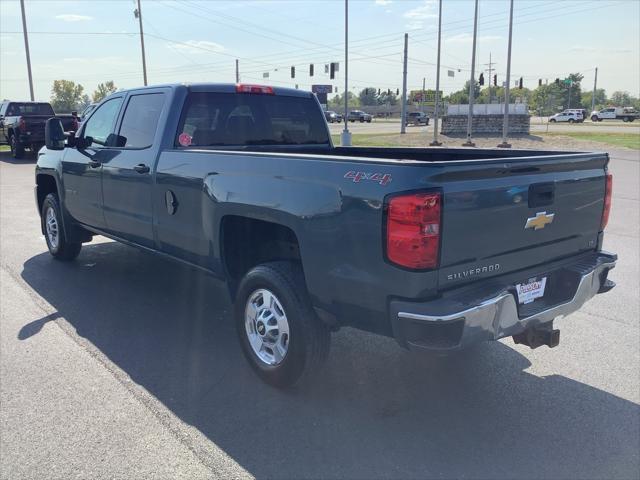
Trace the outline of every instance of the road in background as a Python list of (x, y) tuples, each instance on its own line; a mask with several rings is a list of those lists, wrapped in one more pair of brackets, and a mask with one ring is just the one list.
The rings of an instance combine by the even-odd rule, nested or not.
[(335, 334), (328, 365), (314, 383), (285, 393), (262, 385), (241, 356), (224, 288), (202, 273), (104, 239), (86, 245), (76, 262), (64, 263), (51, 259), (39, 230), (33, 195), (33, 161), (13, 162), (7, 153), (0, 153), (0, 378), (0, 475), (1, 479), (72, 478), (339, 478), (638, 478), (640, 443), (639, 213), (640, 160), (638, 151), (611, 151), (614, 180), (613, 209), (604, 247), (619, 254), (619, 264), (609, 277), (619, 285), (608, 294), (597, 296), (580, 311), (556, 323), (562, 332), (559, 348), (530, 350), (507, 339), (487, 344), (455, 358), (420, 357), (400, 349), (394, 340), (346, 329)]
[[(624, 133), (640, 135), (640, 121), (631, 123), (615, 122), (604, 122), (593, 124), (590, 122), (586, 122), (579, 124), (557, 123), (548, 125), (537, 122), (532, 118), (530, 131), (532, 135), (539, 133), (556, 133), (577, 132), (600, 133)], [(349, 122), (349, 129), (354, 133), (381, 134), (388, 133), (400, 133), (400, 121), (375, 121), (371, 123)], [(407, 126), (407, 133), (433, 131), (432, 118), (428, 127), (420, 126)], [(334, 123), (329, 125), (332, 134), (339, 134), (343, 127), (343, 123)]]

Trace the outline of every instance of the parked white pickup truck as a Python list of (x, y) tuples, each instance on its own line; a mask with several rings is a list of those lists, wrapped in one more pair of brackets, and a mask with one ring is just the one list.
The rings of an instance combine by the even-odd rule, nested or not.
[(640, 118), (640, 113), (633, 108), (629, 107), (609, 107), (598, 111), (598, 110), (592, 112), (590, 117), (593, 122), (601, 121), (607, 119), (618, 120), (622, 120), (625, 122), (632, 122), (636, 119)]

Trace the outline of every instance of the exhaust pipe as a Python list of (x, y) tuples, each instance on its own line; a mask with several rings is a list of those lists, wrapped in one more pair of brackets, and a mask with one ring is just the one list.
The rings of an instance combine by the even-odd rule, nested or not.
[(543, 345), (553, 348), (559, 345), (560, 337), (560, 329), (553, 329), (553, 322), (550, 323), (543, 326), (530, 328), (519, 334), (513, 335), (513, 339), (516, 344), (522, 344), (528, 346), (532, 349), (538, 348)]

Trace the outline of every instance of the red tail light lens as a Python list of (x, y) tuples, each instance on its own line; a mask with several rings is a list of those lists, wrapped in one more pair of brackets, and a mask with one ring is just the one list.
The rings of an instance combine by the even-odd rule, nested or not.
[(18, 123), (18, 127), (22, 132), (26, 132), (27, 128), (25, 120), (22, 118), (20, 118)]
[(601, 224), (601, 230), (604, 230), (608, 223), (611, 208), (612, 196), (612, 174), (606, 174), (605, 192), (604, 205)]
[(415, 194), (396, 196), (389, 200), (387, 214), (387, 227), (386, 250), (388, 260), (403, 267), (414, 269), (437, 268), (440, 242), (441, 198), (441, 193), (415, 193)]
[(263, 94), (269, 94), (273, 95), (274, 91), (272, 87), (268, 86), (257, 85), (247, 84), (236, 84), (236, 92), (239, 93)]

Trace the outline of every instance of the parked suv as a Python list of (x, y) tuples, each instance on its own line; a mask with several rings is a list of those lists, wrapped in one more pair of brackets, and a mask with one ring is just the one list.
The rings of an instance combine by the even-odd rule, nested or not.
[(349, 112), (348, 116), (348, 120), (352, 122), (353, 122), (357, 121), (370, 123), (372, 120), (372, 115), (369, 114), (359, 110), (354, 110)]
[(325, 117), (328, 123), (338, 123), (342, 122), (343, 116), (340, 114), (334, 111), (325, 111)]
[(569, 112), (565, 111), (566, 112), (561, 112), (553, 115), (548, 119), (549, 123), (564, 122), (573, 123), (582, 122), (583, 118), (581, 113), (573, 112), (574, 111)]
[(406, 125), (415, 125), (417, 126), (422, 125), (429, 126), (429, 118), (426, 113), (422, 112), (409, 112), (406, 118)]

